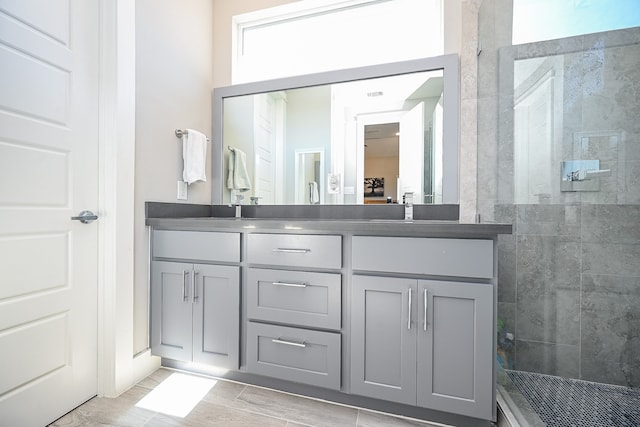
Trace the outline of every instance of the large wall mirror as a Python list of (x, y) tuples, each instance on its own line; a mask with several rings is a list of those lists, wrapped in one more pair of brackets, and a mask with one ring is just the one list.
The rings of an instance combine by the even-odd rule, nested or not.
[(213, 204), (232, 203), (239, 199), (248, 204), (252, 198), (262, 204), (360, 204), (401, 203), (404, 192), (413, 192), (416, 204), (458, 204), (458, 162), (459, 70), (457, 54), (437, 57), (237, 85), (214, 89)]

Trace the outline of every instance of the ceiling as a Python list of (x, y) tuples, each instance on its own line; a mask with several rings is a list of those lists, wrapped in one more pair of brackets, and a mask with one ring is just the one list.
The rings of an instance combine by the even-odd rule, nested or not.
[(397, 157), (399, 154), (399, 138), (398, 134), (399, 130), (399, 123), (395, 123), (379, 124), (365, 125), (365, 157)]

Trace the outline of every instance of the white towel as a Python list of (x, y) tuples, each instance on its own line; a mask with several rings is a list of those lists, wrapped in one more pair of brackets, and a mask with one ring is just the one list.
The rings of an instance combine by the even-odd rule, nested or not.
[(241, 150), (236, 148), (230, 147), (228, 167), (227, 189), (243, 192), (251, 189), (251, 182), (247, 170), (245, 153)]
[(320, 201), (317, 181), (313, 181), (309, 183), (310, 197), (310, 203), (313, 204), (318, 204)]
[(189, 184), (199, 181), (206, 182), (205, 168), (206, 166), (207, 136), (193, 129), (187, 129), (186, 134), (183, 134), (183, 181)]

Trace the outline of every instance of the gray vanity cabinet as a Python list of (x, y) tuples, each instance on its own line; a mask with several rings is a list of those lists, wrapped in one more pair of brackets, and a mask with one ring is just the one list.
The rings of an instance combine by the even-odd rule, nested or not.
[[(354, 273), (351, 285), (351, 393), (485, 419), (493, 419), (494, 385), (494, 284), (486, 283), (494, 277), (494, 250), (492, 240), (354, 236), (352, 244), (352, 266)], [(428, 277), (440, 278), (444, 280), (432, 280)], [(391, 277), (398, 273), (403, 278)]]
[(153, 259), (151, 263), (151, 351), (154, 355), (182, 361), (203, 363), (231, 369), (239, 369), (239, 347), (240, 267), (233, 265), (219, 265), (190, 262), (181, 262), (179, 258), (217, 262), (239, 262), (239, 233), (221, 233), (174, 231), (159, 230), (153, 233)]
[(474, 224), (404, 223), (378, 229), (367, 223), (345, 224), (327, 221), (290, 223), (268, 220), (217, 221), (208, 219), (153, 220), (151, 257), (151, 352), (177, 367), (192, 361), (241, 372), (241, 377), (257, 383), (346, 403), (363, 402), (372, 405), (385, 401), (381, 408), (453, 425), (487, 426), (496, 421), (496, 368), (495, 364), (497, 287), (496, 234), (509, 231), (503, 226)]
[(351, 379), (351, 393), (486, 419), (492, 418), (493, 346), (493, 287), (486, 284), (409, 279), (357, 275), (352, 278)]
[(234, 266), (209, 265), (154, 261), (152, 265), (152, 284), (151, 301), (152, 305), (151, 332), (151, 348), (152, 354), (173, 359), (208, 364), (233, 369), (238, 369), (239, 339), (239, 268)]

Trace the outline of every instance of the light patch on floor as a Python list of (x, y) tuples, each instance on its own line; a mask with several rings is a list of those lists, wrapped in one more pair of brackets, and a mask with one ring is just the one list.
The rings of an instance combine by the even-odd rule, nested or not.
[(137, 403), (135, 406), (168, 415), (185, 418), (191, 411), (213, 387), (217, 381), (212, 379), (187, 375), (179, 373), (173, 373), (153, 390)]

